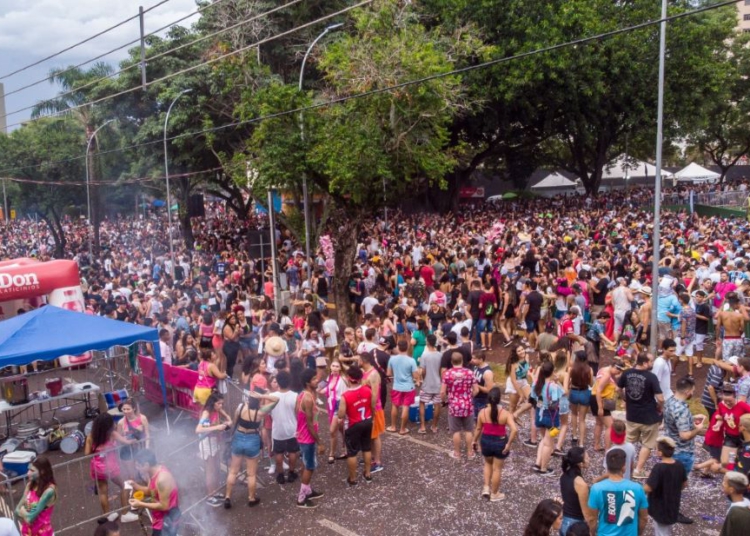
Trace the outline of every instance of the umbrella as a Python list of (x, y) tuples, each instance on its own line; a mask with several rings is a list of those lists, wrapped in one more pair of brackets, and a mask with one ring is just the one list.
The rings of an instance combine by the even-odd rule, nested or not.
[(502, 199), (514, 199), (518, 197), (518, 195), (517, 193), (510, 191), (512, 192), (507, 192), (502, 195)]

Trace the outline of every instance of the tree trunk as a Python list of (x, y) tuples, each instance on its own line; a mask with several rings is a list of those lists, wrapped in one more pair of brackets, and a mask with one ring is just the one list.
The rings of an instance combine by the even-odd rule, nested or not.
[(349, 292), (348, 283), (353, 272), (353, 268), (356, 252), (357, 240), (361, 229), (362, 219), (356, 214), (349, 213), (340, 209), (334, 209), (335, 213), (332, 218), (332, 230), (331, 237), (335, 250), (334, 259), (335, 271), (333, 279), (333, 294), (337, 312), (337, 318), (340, 323), (350, 327), (356, 327), (357, 321), (349, 300)]
[(182, 203), (178, 212), (182, 236), (187, 250), (192, 251), (194, 247), (194, 237), (192, 229), (191, 220), (187, 206)]

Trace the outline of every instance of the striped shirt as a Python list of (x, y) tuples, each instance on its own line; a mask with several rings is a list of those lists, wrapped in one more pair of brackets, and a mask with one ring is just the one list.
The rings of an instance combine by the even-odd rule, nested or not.
[(705, 408), (715, 410), (716, 408), (707, 388), (711, 385), (717, 393), (717, 397), (723, 383), (723, 373), (722, 369), (715, 365), (711, 365), (708, 371), (704, 389), (701, 398), (701, 402)]

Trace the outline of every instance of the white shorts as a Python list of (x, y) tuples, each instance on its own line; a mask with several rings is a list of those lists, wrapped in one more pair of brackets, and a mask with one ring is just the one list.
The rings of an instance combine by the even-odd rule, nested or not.
[(704, 344), (707, 337), (707, 335), (703, 334), (696, 334), (695, 337), (694, 344), (694, 348), (696, 352), (702, 352), (704, 349)]
[[(509, 376), (506, 381), (505, 393), (510, 394), (518, 394), (516, 390), (514, 389), (513, 384)], [(529, 385), (527, 379), (517, 380), (516, 382), (521, 388), (525, 387)]]
[(675, 340), (677, 345), (676, 354), (680, 356), (684, 355), (691, 358), (694, 354), (694, 350), (695, 340), (694, 340), (687, 344), (683, 346), (682, 344), (682, 340), (679, 336)]
[(210, 435), (200, 440), (199, 445), (199, 454), (201, 459), (205, 461), (212, 457), (217, 456), (220, 450), (220, 445), (219, 438), (215, 435)]

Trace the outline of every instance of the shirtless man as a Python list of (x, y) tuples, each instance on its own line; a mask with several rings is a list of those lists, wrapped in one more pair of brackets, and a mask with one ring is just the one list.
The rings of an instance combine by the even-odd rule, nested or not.
[(375, 473), (383, 470), (381, 457), (382, 449), (382, 440), (380, 437), (385, 431), (385, 414), (381, 403), (380, 392), (381, 376), (374, 366), (376, 357), (374, 351), (363, 353), (360, 357), (363, 374), (362, 385), (370, 387), (372, 394), (375, 409), (373, 416), (372, 435), (371, 433), (372, 442), (371, 446), (372, 456), (372, 460), (371, 473)]
[(734, 292), (728, 292), (725, 297), (725, 301), (729, 306), (729, 310), (724, 310), (723, 305), (716, 316), (717, 320), (716, 325), (716, 333), (721, 335), (721, 328), (723, 328), (723, 334), (721, 347), (722, 359), (726, 362), (730, 357), (737, 356), (744, 356), (744, 345), (743, 340), (745, 323), (748, 318), (747, 312), (740, 304), (738, 295)]
[(152, 531), (152, 536), (176, 536), (181, 514), (179, 507), (179, 496), (175, 480), (171, 473), (163, 466), (158, 464), (152, 451), (145, 449), (138, 451), (135, 457), (135, 469), (148, 480), (148, 485), (144, 486), (132, 481), (128, 481), (134, 490), (142, 492), (152, 499), (149, 503), (135, 499), (128, 501), (133, 509), (149, 509), (153, 520)]

